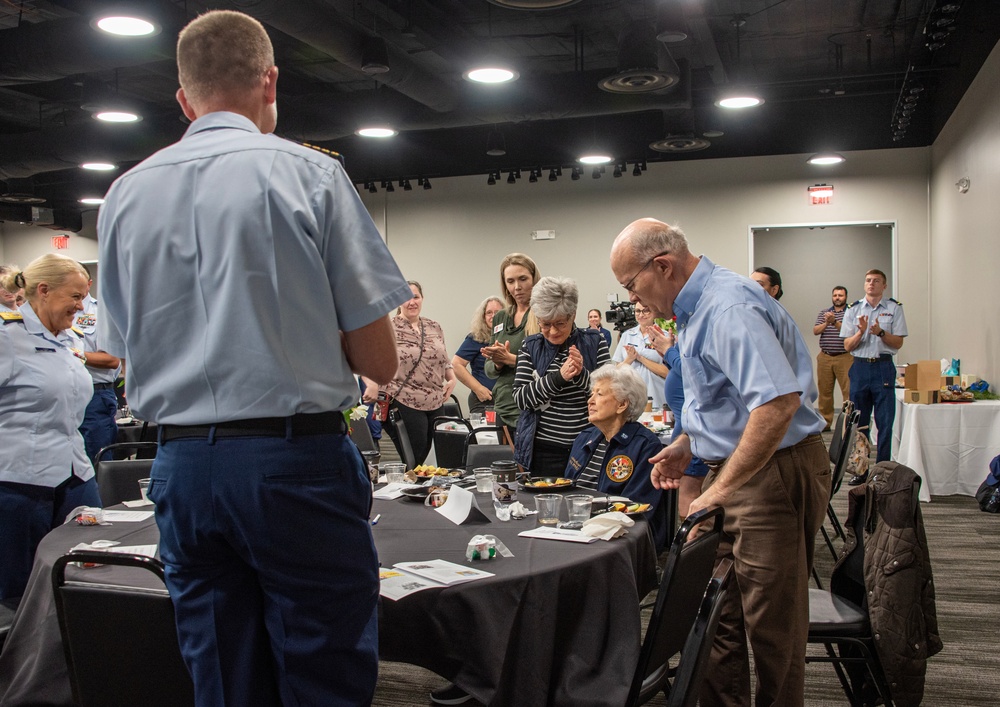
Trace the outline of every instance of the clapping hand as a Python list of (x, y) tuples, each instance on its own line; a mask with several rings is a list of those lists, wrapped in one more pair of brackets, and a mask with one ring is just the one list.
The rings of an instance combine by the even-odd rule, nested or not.
[(859, 331), (863, 332), (868, 329), (868, 319), (869, 319), (867, 315), (859, 315), (857, 320)]
[(836, 320), (836, 315), (832, 312), (827, 311), (824, 315), (824, 323), (828, 326), (834, 324)]
[[(481, 354), (492, 361), (498, 366), (509, 365), (516, 362), (516, 358), (511, 354), (508, 341), (501, 343), (497, 341), (493, 344), (481, 348)], [(512, 357), (515, 359), (510, 361)]]
[(626, 344), (624, 346), (625, 354), (624, 359), (624, 363), (629, 364), (633, 363), (637, 358), (638, 354), (634, 346)]
[(560, 368), (560, 375), (567, 381), (571, 380), (581, 373), (583, 369), (583, 359), (581, 354), (575, 345), (569, 347), (567, 358)]
[(675, 345), (675, 337), (670, 333), (665, 331), (656, 325), (649, 325), (645, 331), (649, 339), (650, 344), (662, 357), (666, 352), (670, 348)]

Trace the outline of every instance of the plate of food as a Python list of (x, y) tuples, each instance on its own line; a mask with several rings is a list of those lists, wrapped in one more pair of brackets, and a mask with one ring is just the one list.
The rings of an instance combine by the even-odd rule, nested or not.
[[(642, 514), (650, 510), (652, 504), (646, 503), (635, 503), (628, 499), (624, 499), (620, 497), (611, 497), (605, 506), (601, 498), (602, 503), (598, 504), (598, 499), (594, 499), (594, 509), (591, 515), (598, 515), (610, 512), (621, 512), (629, 516)], [(622, 499), (620, 500), (611, 500), (613, 499)]]
[(459, 469), (451, 469), (428, 465), (418, 465), (411, 472), (418, 478), (429, 478), (438, 476), (459, 477), (464, 476), (464, 471)]
[(529, 477), (519, 482), (519, 486), (526, 491), (531, 492), (547, 492), (555, 490), (566, 489), (571, 488), (575, 486), (575, 480), (562, 477)]

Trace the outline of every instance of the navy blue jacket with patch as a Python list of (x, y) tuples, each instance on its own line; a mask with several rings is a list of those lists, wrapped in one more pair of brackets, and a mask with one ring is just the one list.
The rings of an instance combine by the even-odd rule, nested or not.
[[(662, 549), (667, 541), (666, 514), (665, 504), (661, 504), (663, 492), (653, 487), (649, 476), (653, 466), (648, 460), (662, 449), (663, 445), (656, 435), (637, 422), (628, 422), (609, 442), (598, 484), (599, 491), (606, 494), (624, 496), (637, 503), (650, 503), (653, 507), (644, 515), (650, 523), (657, 549)], [(578, 435), (572, 448), (565, 477), (577, 479), (587, 466), (595, 450), (603, 437), (603, 433), (594, 426), (590, 426)]]

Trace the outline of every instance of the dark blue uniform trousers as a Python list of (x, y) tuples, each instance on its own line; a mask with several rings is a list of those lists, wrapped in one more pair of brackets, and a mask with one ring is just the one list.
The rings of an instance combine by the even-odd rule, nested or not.
[(87, 407), (84, 419), (79, 429), (84, 439), (86, 452), (89, 458), (96, 463), (95, 456), (103, 448), (116, 442), (118, 432), (116, 423), (117, 399), (113, 389), (96, 389)]
[(294, 437), (244, 437), (172, 440), (161, 444), (152, 469), (148, 495), (154, 501), (168, 588), (174, 603), (181, 653), (192, 675), (197, 705), (367, 705), (372, 701), (377, 675), (377, 636), (378, 564), (369, 521), (371, 487), (361, 456), (347, 435), (323, 435)]
[(71, 477), (57, 487), (50, 487), (10, 482), (0, 482), (0, 582), (0, 599), (19, 597), (24, 593), (31, 570), (36, 549), (41, 540), (50, 530), (63, 524), (66, 516), (78, 506), (101, 507), (101, 502), (95, 478), (84, 482), (75, 476)]
[(896, 368), (891, 358), (884, 358), (874, 362), (855, 357), (849, 372), (850, 384), (850, 398), (855, 407), (860, 413), (859, 427), (866, 427), (870, 425), (873, 408), (878, 433), (876, 462), (889, 461), (891, 457), (892, 431), (895, 415), (895, 388)]

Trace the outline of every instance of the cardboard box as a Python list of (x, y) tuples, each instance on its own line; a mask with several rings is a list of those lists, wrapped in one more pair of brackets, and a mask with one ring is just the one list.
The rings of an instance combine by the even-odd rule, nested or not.
[(922, 360), (906, 366), (904, 374), (904, 388), (925, 391), (938, 389), (941, 384), (941, 362), (936, 360)]
[(903, 395), (903, 402), (909, 404), (934, 404), (939, 402), (939, 390), (935, 389), (931, 390), (923, 390), (905, 389)]
[(961, 376), (941, 376), (941, 380), (940, 387), (943, 388), (954, 385), (961, 385)]

